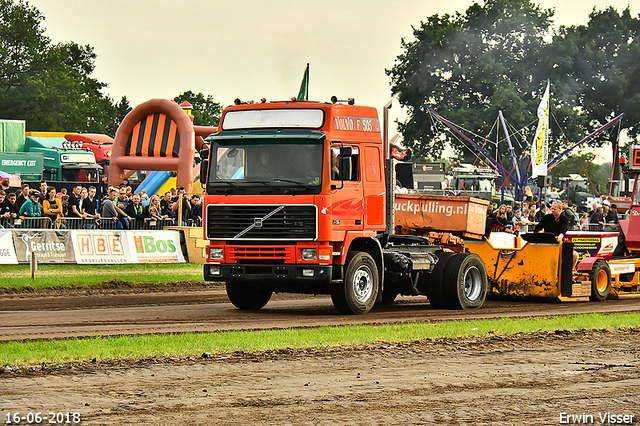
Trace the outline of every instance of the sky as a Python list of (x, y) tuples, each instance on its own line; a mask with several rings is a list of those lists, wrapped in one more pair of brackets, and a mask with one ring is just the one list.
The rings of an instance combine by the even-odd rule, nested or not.
[[(309, 100), (327, 101), (334, 95), (340, 99), (355, 98), (357, 104), (376, 106), (381, 115), (382, 107), (391, 99), (390, 80), (384, 70), (393, 67), (396, 57), (402, 52), (400, 39), (413, 40), (412, 29), (432, 15), (463, 13), (472, 4), (472, 0), (403, 0), (396, 2), (385, 0), (132, 0), (27, 0), (44, 15), (45, 34), (55, 42), (72, 41), (82, 45), (91, 45), (97, 55), (94, 77), (108, 85), (104, 92), (117, 102), (125, 95), (133, 107), (152, 98), (172, 98), (188, 90), (209, 95), (226, 107), (235, 100), (285, 100), (297, 95), (306, 64), (310, 65)], [(555, 8), (555, 25), (586, 24), (593, 8), (600, 10), (612, 5), (621, 11), (629, 5), (633, 16), (640, 14), (640, 0), (537, 0), (543, 8)], [(392, 120), (404, 120), (406, 114), (395, 101), (389, 115)]]

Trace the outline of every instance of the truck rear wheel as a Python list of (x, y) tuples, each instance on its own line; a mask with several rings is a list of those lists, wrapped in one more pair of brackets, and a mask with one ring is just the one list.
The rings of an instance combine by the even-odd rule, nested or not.
[(457, 253), (450, 258), (445, 267), (443, 290), (446, 305), (451, 309), (472, 309), (481, 307), (486, 297), (488, 287), (487, 280), (487, 275), (484, 263), (478, 255), (465, 253)]
[(432, 308), (437, 309), (441, 309), (446, 307), (443, 289), (444, 280), (444, 273), (447, 262), (454, 253), (450, 252), (440, 252), (435, 255), (438, 257), (438, 261), (432, 271), (428, 274), (422, 273), (419, 289), (426, 295)]
[(379, 289), (379, 279), (377, 265), (371, 256), (365, 252), (354, 252), (349, 258), (346, 267), (343, 284), (336, 287), (331, 294), (332, 301), (337, 310), (344, 314), (362, 314), (370, 311), (376, 300)]
[(595, 301), (601, 301), (607, 298), (611, 289), (611, 274), (609, 265), (603, 260), (598, 260), (594, 265), (594, 267), (590, 274), (591, 286), (591, 293), (590, 300)]
[(272, 294), (272, 290), (266, 286), (252, 283), (226, 282), (226, 293), (231, 303), (236, 307), (243, 310), (258, 310), (265, 306), (269, 301)]

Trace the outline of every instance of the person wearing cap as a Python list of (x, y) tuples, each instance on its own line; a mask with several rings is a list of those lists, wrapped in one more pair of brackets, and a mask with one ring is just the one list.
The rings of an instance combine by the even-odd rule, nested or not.
[(20, 208), (19, 213), (21, 217), (42, 217), (42, 212), (38, 200), (41, 194), (38, 190), (30, 189), (29, 192), (29, 198), (24, 202)]

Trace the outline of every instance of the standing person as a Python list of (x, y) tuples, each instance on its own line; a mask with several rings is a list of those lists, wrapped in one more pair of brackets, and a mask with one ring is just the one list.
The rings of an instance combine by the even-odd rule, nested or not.
[[(551, 208), (551, 213), (544, 215), (540, 221), (535, 227), (534, 232), (539, 232), (541, 231), (553, 233), (557, 241), (561, 242), (568, 229), (568, 221), (566, 217), (562, 215), (562, 208), (561, 204), (557, 202), (553, 202)], [(578, 259), (578, 254), (574, 249), (573, 254), (573, 269), (575, 269)]]
[(82, 190), (82, 185), (78, 184), (73, 187), (72, 192), (69, 196), (69, 205), (70, 217), (81, 217), (80, 211), (78, 207), (78, 202), (80, 198), (81, 188)]
[[(130, 201), (127, 194), (127, 190), (125, 186), (121, 185), (118, 189), (118, 196), (115, 202), (116, 206), (124, 213), (127, 207), (130, 203)], [(121, 214), (119, 212), (118, 219), (121, 224), (123, 229), (129, 229), (130, 226), (128, 217), (125, 213)]]
[(143, 208), (139, 194), (133, 194), (131, 201), (126, 207), (125, 212), (131, 219), (130, 224), (130, 229), (141, 229), (145, 218), (144, 208)]
[(43, 203), (48, 193), (48, 189), (47, 191), (48, 186), (45, 180), (40, 183), (39, 189), (40, 193), (39, 200), (38, 199), (41, 208), (42, 210), (43, 204)]
[(524, 190), (524, 194), (523, 201), (529, 202), (530, 203), (534, 201), (533, 198), (533, 194), (530, 187), (529, 186), (525, 186)]
[(85, 213), (90, 217), (97, 219), (101, 217), (98, 212), (99, 205), (97, 197), (96, 199), (96, 194), (97, 188), (94, 186), (90, 186), (87, 197), (83, 204), (84, 213)]
[(23, 203), (29, 199), (29, 194), (30, 188), (28, 183), (24, 183), (21, 187), (21, 191), (16, 200), (16, 205), (18, 209), (20, 209)]
[(200, 201), (198, 194), (193, 194), (191, 198), (191, 206), (192, 206), (189, 218), (195, 226), (201, 226), (202, 222), (202, 205)]
[(18, 218), (19, 214), (19, 210), (16, 204), (16, 200), (17, 196), (15, 192), (10, 192), (5, 198), (4, 202), (0, 206), (0, 215), (4, 219), (4, 223), (6, 223), (8, 227), (13, 227), (14, 220)]
[(19, 211), (20, 216), (25, 217), (42, 217), (42, 212), (38, 200), (41, 194), (37, 190), (31, 189), (29, 192), (29, 199), (24, 202), (21, 207)]
[(619, 218), (617, 209), (617, 205), (615, 203), (610, 205), (610, 208), (608, 213), (605, 218), (605, 222), (609, 224), (619, 224)]
[(589, 225), (589, 230), (594, 231), (602, 231), (603, 229), (604, 221), (603, 212), (603, 208), (601, 207), (597, 207), (595, 211), (592, 214), (589, 221), (590, 227)]
[(163, 216), (162, 213), (162, 208), (160, 200), (160, 198), (156, 195), (155, 194), (151, 196), (150, 201), (147, 207), (147, 212), (146, 216), (151, 217), (150, 213), (151, 211), (151, 207), (155, 207), (156, 212), (155, 214), (161, 219), (167, 218), (169, 216)]
[(568, 230), (574, 230), (578, 229), (578, 218), (575, 213), (572, 207), (573, 203), (569, 200), (563, 200), (562, 203), (562, 214), (567, 218), (568, 224)]
[(80, 196), (78, 200), (77, 209), (79, 214), (81, 218), (85, 219), (91, 216), (90, 215), (90, 214), (86, 212), (86, 207), (87, 203), (88, 193), (87, 189), (83, 187), (81, 187), (80, 194)]
[(174, 219), (176, 217), (175, 212), (175, 208), (176, 204), (172, 202), (171, 192), (165, 192), (164, 196), (162, 200), (160, 200), (160, 204), (161, 208), (160, 213), (161, 216), (170, 218)]
[(97, 191), (96, 192), (98, 200), (101, 201), (104, 199), (108, 198), (109, 190), (108, 179), (108, 175), (104, 174), (103, 174), (100, 182), (97, 187)]
[(62, 217), (65, 218), (69, 218), (70, 216), (69, 201), (69, 195), (65, 194), (60, 197), (62, 206)]
[(6, 201), (6, 194), (4, 190), (0, 189), (0, 225), (5, 228), (10, 227), (10, 221), (11, 217), (8, 204)]
[(109, 197), (102, 203), (101, 218), (110, 218), (118, 222), (118, 229), (127, 229), (119, 219), (119, 217), (127, 217), (126, 213), (116, 205), (115, 201), (118, 196), (118, 190), (112, 189), (109, 194)]
[(55, 224), (58, 218), (62, 217), (62, 204), (61, 200), (56, 197), (57, 195), (56, 188), (49, 186), (47, 189), (47, 193), (46, 197), (43, 202), (43, 211), (44, 215), (50, 219), (53, 224)]
[(7, 178), (3, 179), (2, 180), (0, 184), (2, 190), (5, 191), (5, 194), (9, 194), (8, 193), (10, 189), (10, 184), (9, 179), (5, 179)]

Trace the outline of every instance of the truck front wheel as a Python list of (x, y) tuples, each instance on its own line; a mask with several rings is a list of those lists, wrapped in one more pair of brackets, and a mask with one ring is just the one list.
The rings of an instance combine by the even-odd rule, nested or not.
[(480, 308), (484, 302), (488, 289), (486, 269), (484, 263), (480, 257), (475, 254), (459, 253), (452, 256), (447, 263), (445, 269), (443, 291), (445, 298), (445, 302), (450, 309), (467, 309)]
[(258, 310), (265, 306), (269, 301), (272, 294), (272, 290), (266, 286), (250, 283), (226, 282), (226, 293), (231, 303), (236, 307), (243, 310)]
[(379, 282), (378, 269), (376, 264), (372, 257), (366, 252), (355, 252), (349, 258), (344, 276), (343, 284), (336, 287), (331, 294), (332, 301), (337, 310), (344, 314), (362, 314), (370, 311), (376, 300), (379, 289)]

